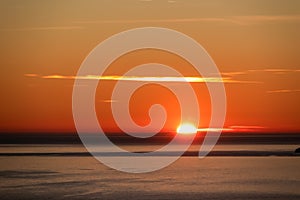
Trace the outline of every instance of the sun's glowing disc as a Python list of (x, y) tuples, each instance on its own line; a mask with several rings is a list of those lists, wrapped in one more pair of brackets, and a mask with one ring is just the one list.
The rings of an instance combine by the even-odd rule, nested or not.
[(186, 124), (182, 124), (178, 126), (177, 131), (178, 134), (196, 134), (197, 132), (197, 126), (196, 128), (193, 124), (185, 123)]

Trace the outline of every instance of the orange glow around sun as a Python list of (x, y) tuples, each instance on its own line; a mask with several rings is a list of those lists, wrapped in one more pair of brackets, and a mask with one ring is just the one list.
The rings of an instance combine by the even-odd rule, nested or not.
[(197, 132), (197, 127), (192, 124), (188, 123), (184, 123), (184, 124), (179, 125), (177, 129), (177, 133), (180, 134), (196, 134)]

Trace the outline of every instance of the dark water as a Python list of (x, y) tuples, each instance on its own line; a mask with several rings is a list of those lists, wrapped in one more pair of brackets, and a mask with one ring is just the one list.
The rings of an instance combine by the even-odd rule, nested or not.
[[(82, 145), (39, 145), (1, 145), (0, 150), (0, 189), (1, 199), (131, 199), (300, 199), (300, 175), (299, 171), (300, 163), (300, 157), (293, 155), (280, 155), (280, 152), (293, 152), (299, 145), (217, 145), (213, 152), (227, 152), (227, 155), (220, 155), (210, 156), (200, 159), (196, 156), (185, 156), (169, 166), (159, 171), (143, 174), (130, 174), (116, 171), (103, 165), (87, 154)], [(150, 146), (131, 146), (123, 147), (136, 151), (147, 150)], [(258, 153), (258, 155), (247, 156), (243, 155), (236, 156), (236, 152)], [(261, 155), (260, 152), (269, 152), (271, 155)], [(196, 151), (198, 147), (190, 148), (191, 152)], [(74, 152), (78, 154), (70, 156)], [(49, 155), (46, 153), (54, 153)]]

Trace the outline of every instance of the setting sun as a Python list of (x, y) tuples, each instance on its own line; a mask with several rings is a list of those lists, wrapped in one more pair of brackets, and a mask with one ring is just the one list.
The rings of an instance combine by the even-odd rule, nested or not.
[(177, 131), (178, 134), (193, 134), (197, 133), (197, 126), (196, 128), (193, 124), (185, 123), (186, 124), (182, 124), (178, 126)]

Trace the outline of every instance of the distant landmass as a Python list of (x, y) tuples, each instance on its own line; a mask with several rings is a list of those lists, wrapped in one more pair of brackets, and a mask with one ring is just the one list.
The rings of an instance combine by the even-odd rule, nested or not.
[[(220, 137), (217, 144), (287, 144), (300, 145), (300, 133), (235, 133), (223, 133)], [(81, 141), (79, 137), (76, 133), (0, 133), (0, 144), (81, 144)], [(108, 138), (113, 142), (117, 144), (137, 145), (154, 144), (166, 144), (171, 141), (174, 136), (174, 133), (160, 133), (150, 138), (136, 138), (123, 133), (111, 133), (107, 134)], [(206, 135), (201, 133), (196, 136), (194, 142), (198, 144), (202, 142), (205, 136)], [(91, 136), (94, 134), (90, 134)]]

